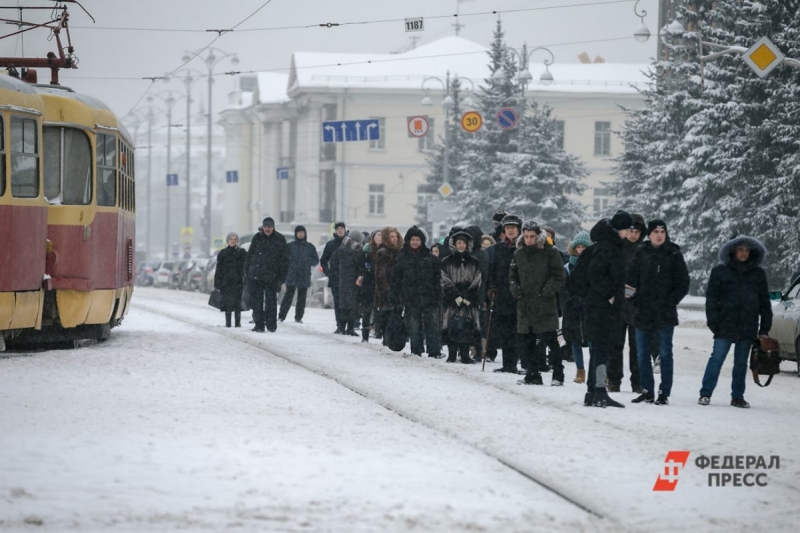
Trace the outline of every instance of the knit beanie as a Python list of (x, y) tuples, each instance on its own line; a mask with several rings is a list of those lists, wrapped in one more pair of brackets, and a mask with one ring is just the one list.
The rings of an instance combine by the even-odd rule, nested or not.
[(667, 227), (666, 223), (662, 220), (658, 219), (654, 219), (649, 222), (647, 227), (647, 231), (648, 237), (656, 228), (663, 228), (666, 234), (667, 232)]
[(618, 230), (632, 229), (634, 226), (634, 221), (630, 214), (626, 211), (622, 210), (618, 210), (614, 215), (611, 220), (611, 224), (614, 229)]
[(573, 249), (580, 245), (587, 247), (592, 245), (589, 232), (585, 231), (581, 231), (575, 235), (572, 241), (572, 247)]

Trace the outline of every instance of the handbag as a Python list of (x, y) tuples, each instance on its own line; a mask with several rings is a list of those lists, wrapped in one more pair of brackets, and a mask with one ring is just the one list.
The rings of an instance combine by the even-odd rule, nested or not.
[(448, 324), (447, 333), (449, 341), (454, 344), (471, 344), (475, 341), (474, 334), (474, 326), (470, 317), (460, 310), (448, 320)]
[(221, 293), (218, 289), (214, 289), (210, 294), (208, 304), (212, 307), (217, 308), (215, 309), (221, 310), (223, 303), (223, 297)]
[[(781, 362), (779, 342), (774, 338), (766, 336), (761, 336), (755, 340), (751, 349), (750, 363), (749, 367), (753, 374), (754, 382), (761, 387), (769, 386), (774, 376), (780, 372), (780, 364)], [(760, 381), (759, 375), (768, 375), (766, 383), (762, 385)]]
[(402, 312), (401, 310), (395, 310), (390, 312), (384, 333), (384, 340), (387, 347), (391, 350), (397, 352), (402, 351), (405, 347), (408, 337)]

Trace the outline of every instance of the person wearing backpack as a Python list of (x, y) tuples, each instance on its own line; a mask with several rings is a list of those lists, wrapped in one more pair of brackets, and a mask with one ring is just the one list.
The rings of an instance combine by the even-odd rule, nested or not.
[(748, 356), (754, 341), (758, 336), (767, 335), (772, 326), (772, 310), (766, 273), (762, 267), (767, 255), (767, 250), (759, 240), (748, 236), (735, 236), (721, 247), (718, 254), (719, 264), (712, 269), (706, 292), (706, 309), (707, 325), (714, 335), (713, 349), (705, 370), (698, 404), (709, 405), (712, 394), (717, 384), (721, 368), (732, 345), (734, 346), (734, 362), (732, 383), (731, 406), (748, 409), (750, 405), (744, 398)]
[[(633, 304), (633, 321), (638, 352), (640, 379), (642, 393), (632, 403), (654, 403), (658, 405), (668, 405), (673, 381), (673, 352), (672, 345), (674, 329), (678, 324), (677, 305), (688, 293), (690, 282), (686, 264), (679, 246), (669, 240), (666, 223), (662, 220), (656, 219), (650, 221), (647, 227), (648, 240), (639, 247), (633, 256), (628, 273), (626, 292), (626, 298)], [(656, 400), (651, 355), (653, 337), (657, 338), (661, 369), (661, 381)]]
[(577, 383), (585, 383), (585, 371), (583, 353), (583, 334), (582, 330), (583, 300), (571, 288), (577, 263), (582, 253), (593, 244), (587, 231), (580, 231), (573, 239), (567, 250), (569, 261), (565, 267), (567, 278), (565, 285), (562, 289), (563, 303), (562, 333), (566, 342), (572, 353), (576, 366), (576, 376), (573, 381)]
[(584, 405), (599, 407), (610, 406), (624, 408), (625, 406), (609, 397), (606, 387), (607, 366), (612, 349), (624, 343), (624, 339), (621, 334), (623, 327), (622, 306), (625, 290), (625, 266), (621, 240), (627, 238), (628, 230), (634, 226), (631, 214), (619, 209), (612, 218), (599, 221), (590, 232), (590, 239), (596, 243), (584, 252), (578, 262), (576, 272), (582, 279), (576, 280), (586, 287), (584, 303), (584, 338), (590, 343), (590, 362), (587, 377), (587, 392), (584, 399)]

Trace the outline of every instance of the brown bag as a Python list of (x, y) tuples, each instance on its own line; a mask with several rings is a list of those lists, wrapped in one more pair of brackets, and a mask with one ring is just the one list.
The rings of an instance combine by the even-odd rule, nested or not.
[[(751, 351), (750, 365), (749, 366), (753, 374), (754, 382), (761, 387), (765, 387), (770, 384), (774, 375), (780, 373), (780, 362), (781, 362), (779, 342), (774, 338), (766, 336), (761, 336), (754, 341)], [(769, 376), (765, 384), (761, 385), (759, 375), (765, 375)]]

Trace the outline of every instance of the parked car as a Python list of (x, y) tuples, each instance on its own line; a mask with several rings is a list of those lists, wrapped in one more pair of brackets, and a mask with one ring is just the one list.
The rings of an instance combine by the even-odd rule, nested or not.
[(217, 259), (216, 255), (211, 258), (206, 266), (205, 273), (205, 287), (204, 292), (209, 293), (213, 290), (214, 286), (214, 281)]
[(159, 287), (165, 287), (169, 285), (169, 283), (173, 267), (174, 267), (174, 261), (162, 261), (159, 265), (155, 270), (155, 280), (154, 286)]
[(780, 301), (773, 306), (773, 325), (768, 335), (778, 340), (780, 347), (780, 354), (783, 359), (797, 361), (798, 375), (800, 377), (800, 276), (796, 276), (785, 293), (775, 292), (770, 293), (771, 298)]
[(210, 262), (210, 258), (198, 258), (194, 260), (194, 266), (190, 272), (189, 275), (188, 289), (192, 291), (199, 291), (206, 292), (206, 265)]
[(169, 289), (175, 289), (186, 290), (189, 286), (189, 276), (194, 264), (193, 260), (182, 260), (175, 263), (170, 274), (170, 280), (168, 286)]
[(161, 262), (157, 260), (152, 260), (148, 261), (141, 261), (137, 266), (134, 283), (138, 286), (153, 286), (155, 283), (155, 273)]

